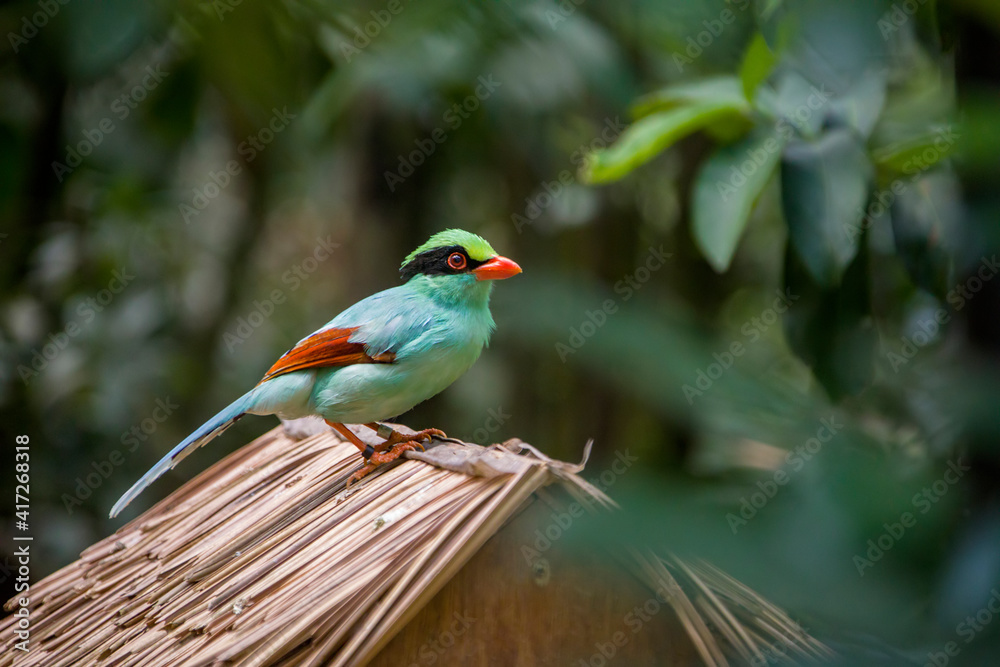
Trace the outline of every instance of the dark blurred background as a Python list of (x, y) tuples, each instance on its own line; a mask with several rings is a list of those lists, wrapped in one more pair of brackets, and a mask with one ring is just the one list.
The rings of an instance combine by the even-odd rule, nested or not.
[[(105, 517), (116, 498), (180, 439), (258, 380), (278, 355), (359, 298), (398, 283), (398, 262), (433, 232), (453, 226), (478, 232), (525, 271), (494, 290), (496, 335), (477, 365), (449, 390), (400, 419), (486, 444), (518, 436), (555, 457), (577, 461), (588, 438), (596, 442), (587, 473), (627, 508), (627, 520), (576, 540), (645, 542), (707, 558), (778, 602), (858, 664), (923, 664), (955, 642), (949, 664), (990, 665), (1000, 653), (1000, 623), (986, 605), (1000, 608), (1000, 386), (998, 382), (1000, 161), (1000, 8), (990, 0), (799, 2), (777, 0), (482, 2), (447, 0), (150, 2), (8, 1), (0, 12), (0, 439), (4, 452), (3, 555), (12, 553), (14, 436), (30, 436), (33, 578), (47, 575), (217, 459), (277, 424), (273, 418), (247, 418), (159, 481), (114, 522)], [(0, 572), (5, 600), (14, 590), (9, 558)]]

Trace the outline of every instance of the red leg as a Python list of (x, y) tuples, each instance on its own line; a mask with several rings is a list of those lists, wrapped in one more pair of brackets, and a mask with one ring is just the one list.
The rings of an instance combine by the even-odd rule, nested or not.
[(374, 471), (378, 466), (395, 460), (406, 451), (413, 450), (417, 448), (424, 449), (422, 441), (429, 441), (433, 436), (446, 437), (445, 433), (438, 429), (427, 429), (408, 435), (399, 432), (389, 427), (376, 422), (363, 424), (374, 431), (381, 437), (385, 438), (384, 442), (374, 446), (366, 445), (351, 431), (343, 423), (325, 422), (358, 447), (367, 462), (365, 466), (350, 477), (347, 484), (357, 481)]
[(428, 441), (434, 436), (443, 438), (448, 436), (442, 431), (434, 428), (422, 430), (409, 435), (404, 434), (384, 425), (374, 422), (363, 425), (375, 431), (380, 437), (385, 438), (384, 442), (375, 446), (375, 451), (384, 451), (399, 443)]
[(415, 441), (408, 441), (396, 444), (389, 452), (376, 452), (369, 457), (367, 464), (361, 469), (356, 472), (348, 479), (347, 486), (350, 487), (351, 483), (358, 481), (372, 472), (381, 465), (395, 460), (401, 456), (405, 451), (414, 450), (418, 448), (424, 449), (423, 445), (419, 442)]
[[(379, 437), (387, 438), (389, 433), (394, 435), (395, 431), (389, 427), (376, 422), (363, 424), (367, 427), (376, 432)], [(392, 445), (386, 441), (374, 446), (374, 451), (381, 452), (390, 449)]]
[(438, 429), (425, 429), (410, 435), (406, 435), (393, 429), (386, 425), (375, 422), (363, 424), (367, 427), (373, 430), (380, 437), (385, 438), (384, 442), (374, 446), (374, 450), (378, 452), (382, 452), (391, 448), (397, 444), (414, 441), (428, 441), (435, 436), (444, 438), (447, 437), (445, 433)]
[(397, 459), (403, 452), (419, 448), (424, 450), (423, 441), (429, 441), (433, 436), (446, 437), (443, 431), (436, 429), (426, 429), (409, 435), (401, 433), (387, 426), (375, 422), (364, 425), (375, 431), (381, 437), (385, 438), (384, 442), (374, 446), (375, 453), (368, 457), (368, 462), (365, 467), (353, 474), (348, 481), (348, 487), (351, 483), (361, 479), (375, 470), (378, 466)]
[(324, 419), (325, 422), (350, 442), (359, 448), (363, 456), (371, 447), (365, 443), (356, 435), (342, 423), (335, 423)]

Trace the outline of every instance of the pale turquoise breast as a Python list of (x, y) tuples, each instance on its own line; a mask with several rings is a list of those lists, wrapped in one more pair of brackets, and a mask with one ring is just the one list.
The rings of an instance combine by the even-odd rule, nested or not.
[(294, 372), (273, 378), (254, 389), (253, 407), (247, 411), (259, 414), (275, 413), (284, 418), (294, 418), (316, 414), (332, 422), (347, 423), (366, 423), (383, 420), (400, 415), (448, 387), (478, 359), (495, 326), (488, 307), (491, 283), (477, 283), (472, 275), (431, 278), (419, 275), (404, 285), (381, 292), (359, 302), (336, 317), (323, 328), (353, 328), (352, 341), (363, 342), (369, 355), (373, 357), (389, 352), (395, 356), (391, 364), (369, 363)]
[(467, 371), (480, 355), (489, 337), (492, 320), (488, 315), (469, 313), (462, 314), (435, 312), (426, 322), (426, 328), (415, 337), (397, 348), (395, 361), (391, 364), (359, 364), (343, 368), (318, 371), (312, 397), (313, 409), (326, 419), (337, 422), (362, 423), (384, 420), (404, 413), (419, 403), (441, 392)]

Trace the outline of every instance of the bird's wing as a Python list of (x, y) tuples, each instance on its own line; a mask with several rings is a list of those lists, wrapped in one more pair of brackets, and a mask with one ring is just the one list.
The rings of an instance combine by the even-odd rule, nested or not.
[(365, 298), (339, 314), (324, 327), (300, 341), (274, 364), (265, 375), (261, 383), (283, 374), (315, 367), (340, 367), (363, 363), (389, 364), (397, 361), (397, 355), (406, 356), (408, 346), (433, 326), (436, 307), (425, 295), (415, 291), (408, 284), (388, 289)]
[(302, 340), (280, 358), (266, 373), (261, 383), (283, 374), (315, 367), (340, 367), (363, 363), (392, 363), (395, 358), (394, 352), (382, 352), (373, 356), (368, 353), (364, 342), (350, 339), (359, 327), (334, 327), (321, 330)]
[(363, 343), (368, 354), (375, 356), (391, 352), (395, 354), (397, 363), (406, 356), (410, 347), (433, 327), (448, 319), (451, 313), (442, 313), (440, 306), (426, 295), (415, 289), (411, 282), (379, 292), (358, 302), (338, 315), (323, 330), (334, 328), (356, 328), (356, 332), (350, 337), (351, 342)]

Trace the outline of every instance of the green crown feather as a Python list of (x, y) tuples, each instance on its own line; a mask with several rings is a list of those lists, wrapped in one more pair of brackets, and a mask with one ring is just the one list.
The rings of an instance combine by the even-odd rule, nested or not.
[(495, 256), (496, 252), (486, 240), (479, 236), (460, 229), (448, 229), (434, 234), (431, 238), (408, 255), (400, 266), (404, 266), (420, 254), (437, 248), (458, 245), (464, 247), (470, 258), (477, 261), (485, 261)]

